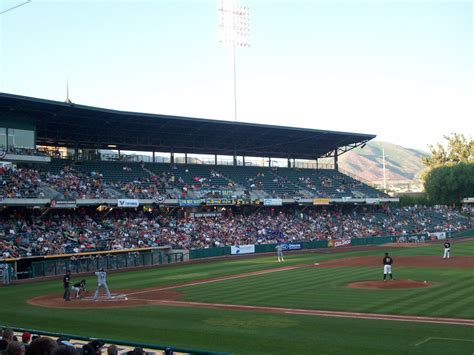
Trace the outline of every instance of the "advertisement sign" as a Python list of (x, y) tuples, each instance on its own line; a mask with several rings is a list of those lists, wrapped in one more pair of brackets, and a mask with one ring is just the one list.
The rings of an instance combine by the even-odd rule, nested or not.
[(139, 201), (136, 199), (118, 199), (117, 202), (117, 206), (121, 208), (134, 208), (139, 207)]
[(241, 245), (239, 246), (231, 246), (231, 253), (232, 255), (249, 254), (255, 253), (255, 245)]
[(65, 208), (75, 208), (77, 207), (76, 202), (75, 200), (59, 200), (61, 201), (52, 200), (50, 206), (52, 208), (58, 208), (56, 209)]
[(210, 194), (212, 194), (216, 196), (226, 196), (230, 197), (236, 195), (236, 194), (235, 190), (229, 189), (203, 189), (201, 191), (203, 195)]
[(428, 237), (429, 236), (431, 240), (442, 240), (446, 239), (446, 232), (435, 232), (431, 233), (428, 233)]
[(282, 206), (282, 199), (264, 199), (264, 205), (269, 206)]
[(190, 217), (193, 218), (200, 218), (217, 217), (221, 217), (221, 213), (219, 212), (203, 212), (201, 213), (190, 213)]
[(380, 199), (376, 198), (366, 198), (366, 204), (380, 204)]
[(330, 203), (330, 199), (326, 198), (316, 198), (314, 199), (313, 200), (313, 205), (329, 205)]
[(302, 249), (302, 245), (299, 243), (285, 243), (287, 244), (282, 244), (283, 251), (284, 250), (298, 250)]
[(204, 201), (201, 199), (178, 199), (178, 202), (179, 206), (199, 206)]
[(336, 239), (328, 241), (328, 247), (332, 247), (336, 248), (338, 247), (347, 246), (351, 245), (351, 239)]
[(222, 205), (236, 205), (237, 203), (237, 199), (229, 198), (208, 198), (206, 201), (206, 205), (211, 205), (215, 206)]

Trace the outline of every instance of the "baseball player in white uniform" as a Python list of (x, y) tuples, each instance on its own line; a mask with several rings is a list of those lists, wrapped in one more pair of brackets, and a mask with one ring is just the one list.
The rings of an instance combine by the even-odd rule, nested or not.
[(94, 296), (94, 300), (97, 300), (99, 295), (99, 291), (101, 287), (104, 288), (107, 295), (107, 299), (112, 299), (112, 297), (108, 288), (106, 281), (106, 273), (102, 267), (99, 272), (95, 272), (95, 274), (98, 278), (98, 285)]
[(281, 243), (279, 244), (274, 248), (278, 251), (277, 252), (278, 262), (284, 262), (283, 253), (283, 247)]
[(8, 264), (9, 263), (3, 262), (4, 263), (0, 264), (0, 270), (2, 271), (2, 275), (3, 285), (8, 285), (10, 282), (10, 268)]

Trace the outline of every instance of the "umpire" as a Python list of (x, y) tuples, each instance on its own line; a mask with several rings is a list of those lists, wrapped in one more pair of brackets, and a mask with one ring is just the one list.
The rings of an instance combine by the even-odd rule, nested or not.
[(65, 275), (63, 278), (64, 293), (63, 298), (66, 301), (70, 301), (70, 292), (71, 278), (70, 274), (71, 274), (70, 270), (67, 270)]

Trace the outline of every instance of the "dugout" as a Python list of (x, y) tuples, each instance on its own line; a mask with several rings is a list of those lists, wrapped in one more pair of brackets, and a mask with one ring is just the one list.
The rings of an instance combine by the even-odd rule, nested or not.
[(140, 267), (149, 267), (167, 264), (179, 263), (189, 260), (189, 252), (184, 250), (175, 250), (170, 246), (162, 246), (162, 247), (131, 249), (111, 251), (101, 251), (85, 253), (66, 254), (36, 257), (9, 259), (10, 264), (15, 267), (17, 279), (40, 277), (55, 276), (64, 274), (69, 269), (73, 274), (82, 273), (94, 272), (101, 268), (108, 270), (119, 270)]

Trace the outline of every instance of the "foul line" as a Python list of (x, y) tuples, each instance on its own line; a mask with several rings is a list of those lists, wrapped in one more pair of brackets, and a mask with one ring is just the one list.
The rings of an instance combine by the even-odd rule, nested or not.
[(252, 276), (256, 276), (271, 273), (290, 270), (300, 268), (300, 266), (289, 266), (287, 267), (278, 268), (274, 269), (270, 269), (254, 272), (244, 273), (242, 274), (225, 276), (217, 278), (198, 281), (175, 285), (161, 287), (152, 289), (148, 289), (131, 293), (127, 293), (128, 296), (135, 295), (152, 292), (159, 291), (169, 290), (179, 288), (192, 286), (211, 283), (241, 278)]
[(459, 341), (470, 342), (474, 342), (474, 340), (466, 339), (449, 338), (439, 337), (429, 337), (416, 344), (414, 345), (417, 346), (421, 345), (431, 340), (444, 340)]
[(377, 314), (354, 312), (330, 311), (286, 308), (257, 306), (231, 304), (209, 303), (162, 300), (158, 300), (135, 298), (129, 300), (138, 300), (163, 305), (187, 307), (195, 307), (224, 309), (237, 310), (243, 310), (275, 313), (284, 314), (305, 315), (360, 319), (381, 320), (388, 320), (414, 322), (444, 324), (461, 325), (474, 326), (474, 320), (468, 319), (446, 318), (415, 316), (408, 316), (385, 314)]

